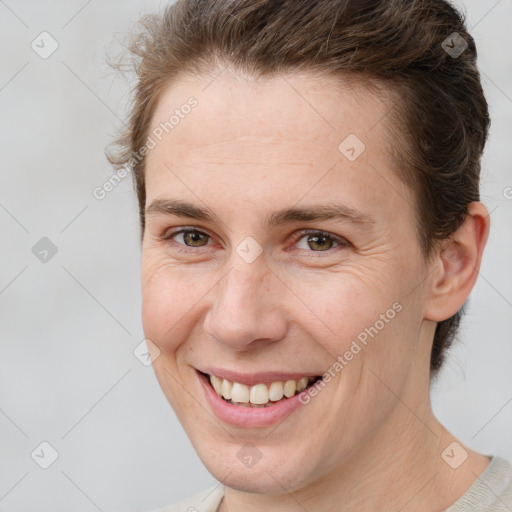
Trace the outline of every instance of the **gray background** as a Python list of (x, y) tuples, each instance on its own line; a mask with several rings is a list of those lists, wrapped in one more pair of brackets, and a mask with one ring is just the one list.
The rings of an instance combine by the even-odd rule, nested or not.
[[(105, 63), (105, 51), (115, 52), (118, 40), (142, 14), (166, 3), (154, 1), (56, 1), (0, 0), (1, 64), (0, 68), (1, 156), (0, 212), (1, 234), (0, 297), (1, 325), (0, 362), (0, 511), (142, 511), (166, 505), (215, 481), (204, 469), (162, 393), (151, 367), (144, 366), (132, 352), (143, 339), (140, 314), (138, 218), (129, 176), (100, 202), (91, 193), (113, 173), (103, 154), (125, 112), (128, 97), (127, 80), (115, 76)], [(478, 283), (473, 291), (461, 338), (433, 390), (434, 411), (450, 430), (471, 448), (512, 459), (512, 345), (510, 335), (512, 324), (511, 230), (512, 198), (512, 176), (509, 153), (512, 136), (512, 0), (473, 0), (461, 2), (479, 50), (479, 63), (493, 123), (483, 162), (482, 199), (492, 213), (491, 234)], [(30, 46), (42, 31), (48, 31), (60, 46), (48, 59), (42, 59)], [(31, 456), (44, 440), (58, 451), (58, 459), (47, 469), (42, 469)], [(50, 238), (58, 252), (43, 263), (31, 250), (42, 237)]]

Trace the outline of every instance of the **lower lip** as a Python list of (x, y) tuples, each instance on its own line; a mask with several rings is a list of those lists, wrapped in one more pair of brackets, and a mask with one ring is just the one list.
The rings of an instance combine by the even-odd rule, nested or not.
[(235, 426), (244, 428), (265, 427), (279, 422), (298, 408), (303, 405), (299, 400), (301, 393), (306, 393), (304, 391), (284, 400), (277, 402), (273, 405), (268, 407), (250, 407), (238, 406), (228, 403), (216, 393), (206, 376), (198, 372), (199, 379), (206, 395), (207, 400), (216, 417), (224, 422)]

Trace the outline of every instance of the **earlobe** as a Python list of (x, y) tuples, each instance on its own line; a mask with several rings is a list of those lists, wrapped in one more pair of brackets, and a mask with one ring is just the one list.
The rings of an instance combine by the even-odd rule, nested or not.
[(434, 276), (430, 284), (430, 297), (426, 307), (425, 318), (437, 322), (443, 321), (457, 313), (469, 296), (478, 276), (483, 253), (488, 237), (490, 225), (489, 213), (486, 207), (480, 202), (473, 202), (468, 207), (468, 212), (463, 223), (451, 237), (441, 242), (437, 255), (432, 265), (438, 266), (439, 272), (433, 273)]

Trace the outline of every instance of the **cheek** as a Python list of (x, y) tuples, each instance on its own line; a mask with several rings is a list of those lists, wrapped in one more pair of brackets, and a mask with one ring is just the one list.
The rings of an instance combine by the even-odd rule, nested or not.
[(293, 280), (289, 280), (289, 288), (294, 292), (295, 318), (302, 318), (304, 322), (317, 332), (317, 337), (323, 335), (334, 347), (338, 345), (341, 350), (344, 344), (348, 343), (367, 327), (371, 326), (379, 319), (379, 315), (386, 312), (394, 303), (392, 287), (381, 280), (377, 283), (370, 277), (370, 272), (362, 272), (358, 269), (347, 269), (338, 272), (307, 274), (300, 276), (294, 276)]
[(375, 383), (369, 368), (384, 376), (391, 382), (396, 378), (400, 380), (408, 369), (413, 358), (421, 319), (420, 302), (410, 292), (405, 273), (400, 277), (392, 273), (393, 268), (389, 265), (388, 271), (372, 272), (368, 269), (348, 269), (337, 274), (313, 276), (305, 276), (301, 279), (294, 279), (292, 288), (298, 300), (293, 301), (294, 317), (299, 323), (300, 330), (322, 347), (331, 362), (329, 367), (332, 375), (343, 374), (344, 389), (351, 394), (355, 392), (355, 387), (368, 378), (365, 393), (374, 394), (371, 388)]
[(202, 278), (191, 276), (189, 272), (185, 274), (177, 268), (167, 263), (162, 263), (162, 259), (143, 254), (141, 271), (142, 311), (142, 319), (145, 335), (159, 346), (161, 350), (166, 351), (177, 347), (181, 342), (181, 335), (194, 314), (194, 306), (198, 304), (207, 291), (208, 287)]

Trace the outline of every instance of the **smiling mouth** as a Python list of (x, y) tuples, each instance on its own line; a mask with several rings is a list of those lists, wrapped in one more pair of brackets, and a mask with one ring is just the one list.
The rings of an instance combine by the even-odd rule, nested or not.
[(277, 381), (269, 383), (261, 383), (250, 386), (201, 372), (198, 372), (206, 378), (218, 396), (230, 404), (243, 407), (270, 407), (280, 402), (285, 401), (315, 384), (322, 376), (308, 377), (303, 377), (297, 380), (293, 379), (285, 381)]

